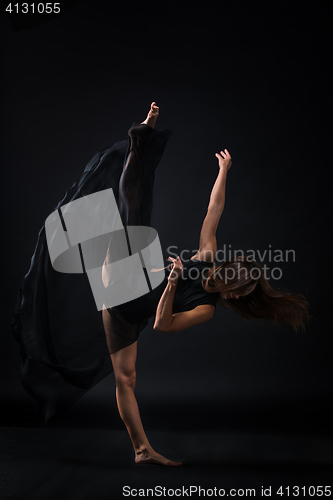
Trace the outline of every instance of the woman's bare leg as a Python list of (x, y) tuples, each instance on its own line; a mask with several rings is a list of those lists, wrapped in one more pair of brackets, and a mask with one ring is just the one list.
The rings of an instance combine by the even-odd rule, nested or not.
[[(136, 372), (135, 367), (137, 355), (137, 341), (129, 346), (122, 349), (111, 355), (112, 362), (116, 381), (116, 395), (118, 410), (130, 436), (135, 452), (135, 462), (138, 464), (156, 464), (170, 466), (175, 466), (182, 465), (181, 462), (175, 462), (170, 460), (155, 452), (150, 444), (143, 428), (138, 406), (134, 392), (136, 380)], [(107, 324), (109, 313), (103, 309), (103, 321)]]
[(112, 362), (116, 381), (116, 396), (119, 413), (127, 429), (133, 445), (136, 455), (139, 450), (151, 448), (143, 428), (137, 403), (134, 393), (136, 378), (136, 374), (135, 367), (137, 355), (137, 341), (129, 346), (122, 349), (111, 355)]

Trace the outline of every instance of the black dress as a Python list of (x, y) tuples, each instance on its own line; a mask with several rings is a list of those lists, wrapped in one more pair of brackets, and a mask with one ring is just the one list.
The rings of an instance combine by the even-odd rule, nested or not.
[[(112, 319), (113, 348), (106, 341), (106, 334), (103, 324), (101, 311), (97, 309), (86, 273), (74, 274), (57, 272), (52, 266), (47, 246), (44, 224), (40, 231), (29, 270), (21, 282), (11, 324), (12, 332), (20, 347), (21, 363), (20, 374), (23, 387), (37, 402), (36, 410), (42, 414), (45, 424), (62, 413), (112, 371), (110, 354), (136, 341), (140, 333), (148, 323), (148, 318), (154, 316), (159, 299), (166, 285), (167, 275), (159, 286), (147, 294), (133, 301), (108, 309)], [(171, 133), (170, 129), (160, 131), (134, 123), (130, 129), (128, 138), (96, 153), (86, 166), (84, 172), (75, 182), (55, 208), (57, 210), (64, 205), (87, 195), (112, 188), (124, 226), (129, 225), (151, 226), (152, 198), (155, 170), (162, 156)], [(192, 309), (203, 302), (216, 305), (218, 294), (207, 293), (201, 286), (202, 276), (187, 280), (186, 275), (191, 268), (202, 270), (210, 265), (200, 261), (190, 261), (184, 264), (184, 274), (178, 282), (174, 302), (174, 312)], [(126, 198), (127, 188), (126, 183), (137, 183), (133, 199)]]
[[(216, 307), (219, 293), (213, 293), (205, 291), (202, 286), (202, 281), (208, 276), (210, 268), (215, 264), (197, 260), (182, 260), (182, 265), (183, 269), (177, 283), (173, 304), (172, 312), (174, 313), (191, 310), (199, 305), (206, 304), (210, 304)], [(169, 266), (164, 279), (161, 284), (147, 294), (134, 300), (109, 309), (108, 310), (111, 316), (115, 310), (131, 323), (137, 325), (138, 335), (144, 327), (148, 323), (147, 318), (154, 317), (160, 299), (167, 284), (171, 266)]]

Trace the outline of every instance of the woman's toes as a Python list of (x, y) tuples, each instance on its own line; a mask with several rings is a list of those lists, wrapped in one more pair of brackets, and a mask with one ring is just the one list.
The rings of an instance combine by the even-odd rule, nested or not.
[(168, 461), (170, 462), (166, 465), (173, 466), (181, 466), (182, 464), (182, 462), (180, 462)]
[(135, 463), (140, 464), (155, 464), (167, 466), (179, 466), (183, 463), (179, 462), (172, 461), (153, 451), (143, 450), (143, 451), (137, 454), (135, 458)]
[(156, 102), (153, 102), (151, 105), (150, 114), (154, 115), (154, 116), (158, 115), (159, 111), (159, 107), (156, 104)]

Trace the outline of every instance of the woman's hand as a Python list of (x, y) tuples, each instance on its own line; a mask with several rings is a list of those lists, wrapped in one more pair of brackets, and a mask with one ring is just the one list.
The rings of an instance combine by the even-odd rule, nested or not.
[(171, 269), (171, 271), (168, 277), (168, 281), (172, 283), (176, 283), (178, 279), (182, 272), (182, 263), (179, 256), (175, 259), (170, 256), (168, 259), (172, 262)]
[(227, 171), (228, 171), (232, 164), (231, 156), (227, 149), (223, 150), (225, 151), (220, 151), (220, 153), (216, 153), (215, 156), (218, 158), (219, 162), (219, 168), (224, 170)]

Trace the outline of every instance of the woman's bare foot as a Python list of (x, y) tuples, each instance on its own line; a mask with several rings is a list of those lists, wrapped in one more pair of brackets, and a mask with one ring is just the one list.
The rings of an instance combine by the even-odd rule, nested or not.
[(142, 122), (141, 123), (149, 126), (154, 129), (155, 123), (159, 114), (159, 108), (156, 104), (156, 102), (152, 102), (151, 105), (151, 107), (147, 115), (147, 118)]
[(179, 462), (172, 461), (155, 452), (153, 449), (149, 450), (146, 448), (144, 448), (136, 452), (135, 459), (135, 463), (138, 464), (153, 464), (169, 466), (178, 466), (183, 465), (181, 464), (183, 463)]

